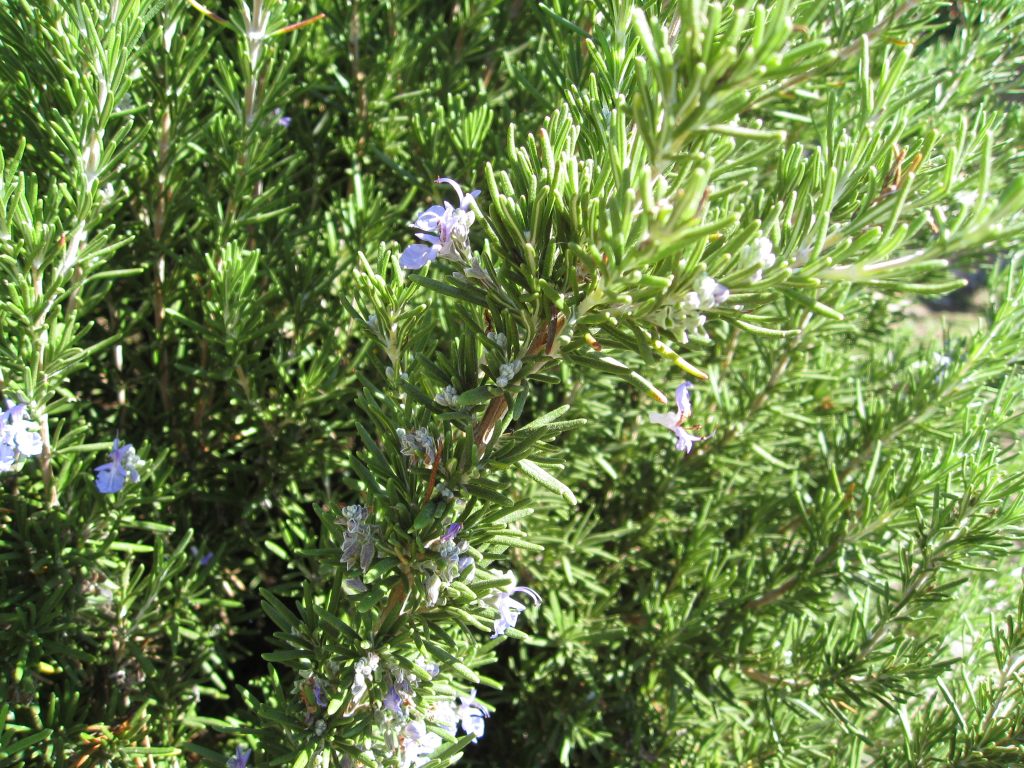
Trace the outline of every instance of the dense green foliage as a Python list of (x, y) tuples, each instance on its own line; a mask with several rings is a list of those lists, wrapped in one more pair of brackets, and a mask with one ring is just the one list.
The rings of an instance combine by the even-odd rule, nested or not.
[[(0, 0), (0, 574), (0, 766), (241, 766), (317, 766), (430, 765), (1012, 766), (1024, 764), (1024, 635), (1021, 360), (1024, 343), (1024, 3), (1019, 0), (504, 0)], [(924, 298), (948, 294), (979, 268), (988, 274), (983, 307), (968, 329), (936, 335), (913, 322)], [(693, 406), (671, 395), (685, 378)]]

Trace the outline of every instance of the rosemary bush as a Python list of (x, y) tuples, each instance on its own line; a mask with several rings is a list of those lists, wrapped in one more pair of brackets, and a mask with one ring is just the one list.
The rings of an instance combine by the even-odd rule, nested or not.
[[(1024, 347), (1024, 3), (1019, 0), (379, 0), (0, 0), (0, 766), (549, 766), (1008, 766), (1024, 764), (1024, 596), (1022, 577), (1021, 351)], [(923, 300), (952, 292), (979, 269), (988, 276), (976, 315), (950, 326), (920, 320)]]

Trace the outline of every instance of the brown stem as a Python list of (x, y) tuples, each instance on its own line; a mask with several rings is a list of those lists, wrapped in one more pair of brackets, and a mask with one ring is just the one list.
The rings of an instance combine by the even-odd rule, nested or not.
[[(170, 413), (172, 406), (169, 362), (163, 330), (165, 317), (165, 295), (166, 259), (162, 247), (155, 266), (153, 281), (154, 299), (153, 306), (155, 335), (158, 348), (159, 366), (158, 388), (165, 414)], [(169, 155), (169, 146), (171, 123), (170, 107), (164, 111), (161, 123), (161, 132), (158, 150), (158, 165), (159, 171), (156, 209), (152, 216), (153, 237), (159, 248), (163, 238), (169, 193), (167, 189), (167, 170), (166, 165)]]
[[(556, 316), (553, 328), (549, 328), (548, 324), (544, 322), (529, 347), (525, 357), (531, 357), (543, 354), (527, 371), (527, 376), (540, 370), (548, 362), (547, 358), (551, 356), (554, 347), (549, 343), (559, 334), (566, 321), (565, 315), (559, 312)], [(495, 427), (508, 410), (508, 403), (503, 393), (491, 400), (481, 420), (474, 431), (474, 438), (478, 449), (482, 452), (485, 446), (492, 440)]]

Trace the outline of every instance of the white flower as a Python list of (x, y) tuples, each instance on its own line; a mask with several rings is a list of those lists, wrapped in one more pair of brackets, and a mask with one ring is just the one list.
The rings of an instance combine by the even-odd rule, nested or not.
[(759, 237), (754, 241), (752, 245), (746, 249), (746, 254), (745, 263), (752, 263), (757, 265), (757, 269), (751, 278), (751, 282), (759, 282), (763, 277), (763, 270), (772, 267), (776, 261), (776, 257), (773, 251), (773, 244), (767, 237)]
[(703, 275), (699, 281), (697, 291), (702, 308), (710, 308), (718, 306), (728, 299), (729, 291), (725, 286), (719, 283), (708, 275)]
[(435, 607), (439, 599), (442, 582), (438, 574), (433, 571), (428, 577), (425, 583), (425, 588), (427, 595), (427, 605), (431, 607)]
[(353, 705), (360, 701), (367, 691), (368, 687), (367, 681), (372, 679), (373, 674), (379, 665), (379, 658), (376, 653), (371, 652), (356, 663), (354, 671), (354, 679), (351, 688)]
[(954, 194), (954, 200), (965, 208), (973, 207), (977, 202), (979, 198), (979, 192), (972, 190), (963, 190)]

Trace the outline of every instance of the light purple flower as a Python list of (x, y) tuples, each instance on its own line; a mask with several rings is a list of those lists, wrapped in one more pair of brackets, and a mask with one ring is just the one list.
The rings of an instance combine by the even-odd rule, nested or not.
[(467, 697), (459, 696), (460, 705), (457, 711), (461, 726), (465, 733), (474, 735), (472, 742), (476, 743), (478, 739), (484, 735), (485, 726), (484, 719), (490, 716), (476, 701), (476, 692), (474, 688)]
[(526, 609), (525, 605), (511, 596), (516, 593), (524, 593), (533, 600), (535, 604), (540, 604), (542, 601), (538, 593), (529, 587), (516, 586), (507, 591), (497, 591), (488, 597), (485, 601), (497, 610), (498, 615), (494, 620), (492, 639), (505, 634), (507, 629), (515, 627), (520, 613)]
[(327, 701), (324, 697), (321, 683), (319, 679), (313, 678), (313, 687), (312, 687), (314, 699), (317, 705), (322, 708), (327, 706)]
[(396, 688), (392, 685), (387, 693), (382, 700), (382, 703), (385, 708), (399, 715), (403, 715), (402, 704), (402, 700)]
[(703, 439), (689, 433), (681, 426), (691, 416), (691, 403), (688, 391), (693, 388), (691, 382), (685, 381), (675, 390), (675, 399), (677, 407), (676, 413), (659, 414), (655, 413), (649, 414), (650, 422), (663, 426), (671, 430), (676, 436), (675, 449), (686, 453), (690, 452), (695, 444)]
[(126, 482), (139, 482), (139, 474), (136, 468), (142, 464), (130, 442), (123, 444), (115, 437), (112, 449), (108, 456), (111, 461), (98, 467), (93, 470), (96, 474), (95, 484), (100, 493), (113, 494), (122, 490)]
[(0, 472), (9, 471), (24, 457), (40, 455), (42, 448), (42, 440), (38, 432), (38, 424), (27, 418), (27, 405), (17, 404), (10, 400), (6, 400), (6, 409), (0, 412)]
[(401, 255), (399, 264), (404, 268), (413, 270), (422, 268), (439, 256), (455, 260), (463, 260), (470, 252), (468, 232), (476, 217), (470, 208), (473, 199), (481, 193), (477, 189), (466, 195), (459, 184), (450, 178), (440, 177), (434, 183), (448, 183), (455, 191), (459, 199), (458, 208), (446, 201), (441, 205), (433, 205), (418, 216), (412, 226), (419, 230), (415, 236), (427, 244), (418, 243), (407, 246)]
[(246, 768), (247, 764), (252, 752), (252, 750), (248, 748), (244, 748), (240, 745), (236, 747), (235, 755), (227, 760), (227, 768)]
[(402, 753), (400, 765), (404, 768), (417, 767), (424, 765), (429, 761), (430, 757), (443, 743), (441, 736), (427, 729), (423, 721), (412, 721), (403, 728), (399, 738)]

